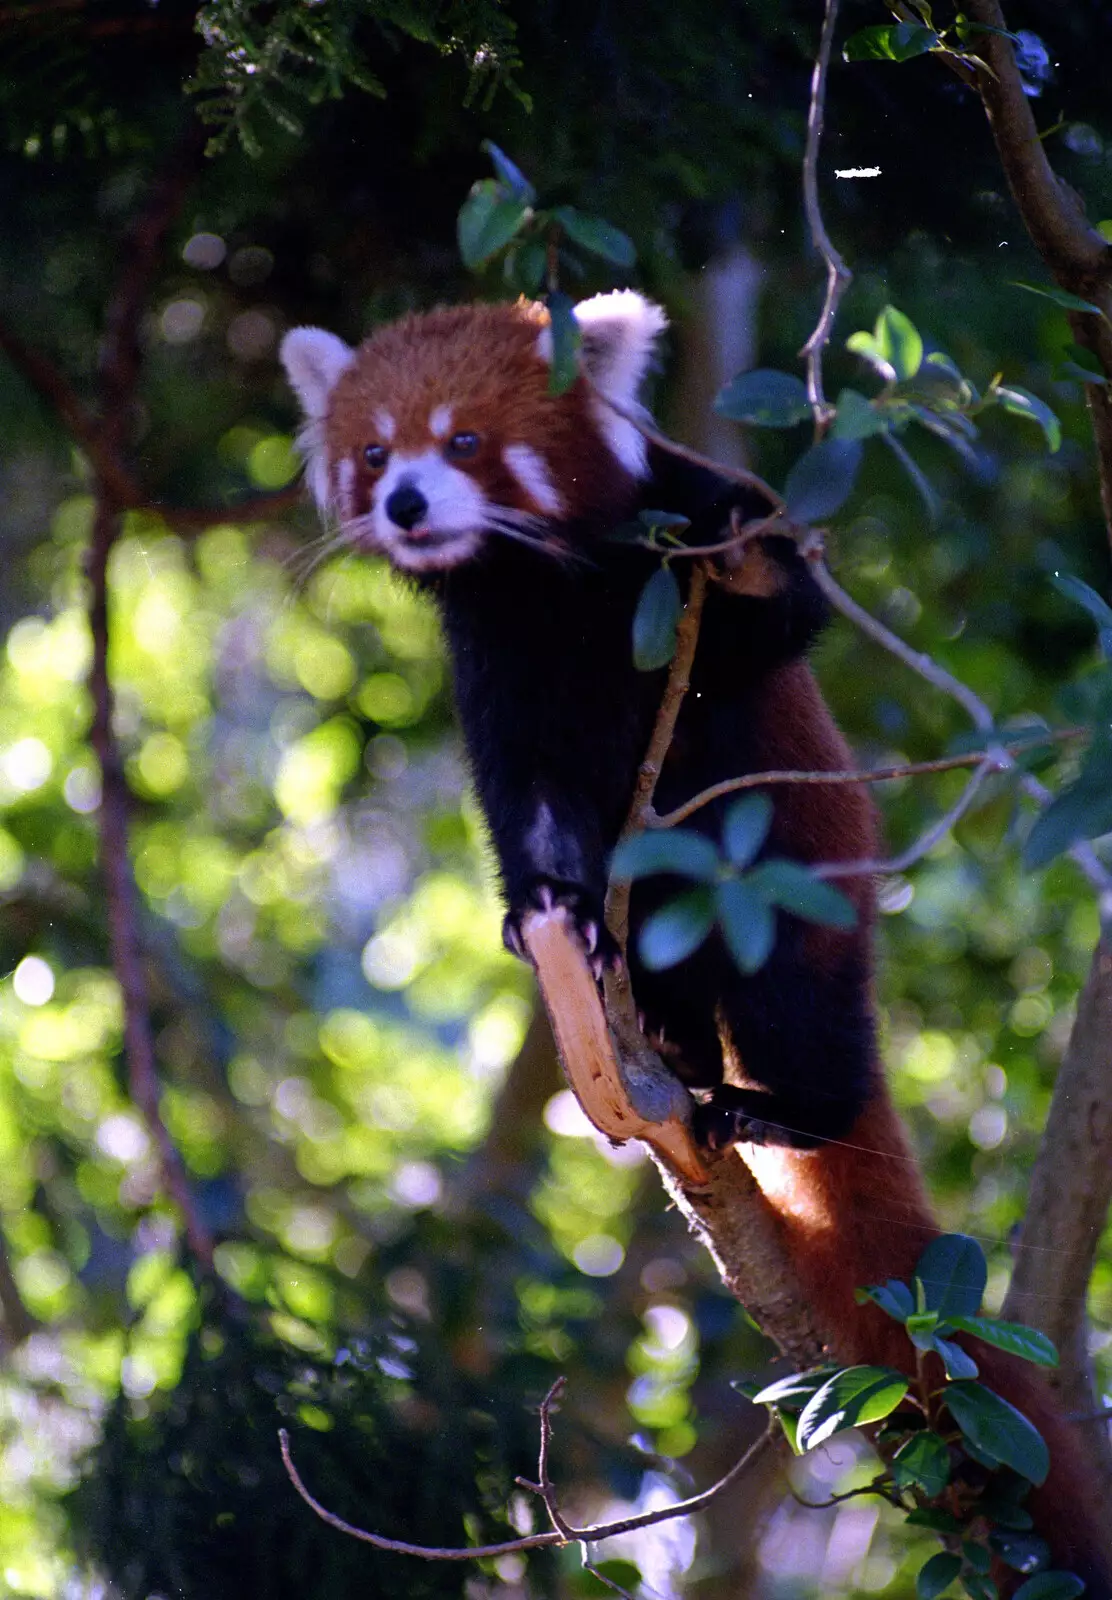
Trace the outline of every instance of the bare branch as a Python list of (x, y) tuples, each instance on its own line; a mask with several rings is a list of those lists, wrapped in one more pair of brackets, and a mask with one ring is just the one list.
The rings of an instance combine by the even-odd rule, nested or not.
[(826, 880), (856, 876), (889, 875), (902, 872), (929, 853), (956, 825), (967, 812), (986, 778), (994, 772), (1005, 770), (1012, 765), (1010, 758), (990, 754), (987, 759), (983, 759), (972, 774), (955, 803), (908, 847), (897, 855), (887, 859), (863, 860), (819, 864), (812, 868), (815, 875)]
[[(668, 828), (679, 824), (704, 806), (731, 793), (754, 788), (781, 784), (834, 785), (882, 782), (954, 770), (975, 765), (986, 759), (990, 752), (982, 750), (952, 756), (879, 768), (825, 772), (781, 769), (745, 774), (710, 786), (683, 804), (666, 813), (651, 812), (645, 819), (646, 828)], [(1090, 737), (1092, 730), (1084, 725), (1055, 730), (1048, 729), (1038, 735), (1003, 743), (999, 748), (1013, 756), (1049, 744)]]
[[(428, 1560), (457, 1561), (488, 1558), (572, 1543), (593, 1543), (700, 1512), (733, 1483), (737, 1482), (765, 1451), (774, 1436), (774, 1423), (711, 1487), (685, 1500), (613, 1522), (577, 1528), (563, 1522), (566, 1533), (556, 1529), (490, 1545), (471, 1547), (434, 1547), (393, 1540), (348, 1523), (317, 1501), (305, 1486), (292, 1459), (288, 1431), (280, 1428), (278, 1436), (284, 1465), (296, 1492), (324, 1522), (353, 1538), (383, 1550)], [(551, 1390), (543, 1405), (549, 1405), (555, 1397)], [(525, 1484), (527, 1488), (538, 1491), (541, 1485)], [(542, 1405), (542, 1430), (545, 1413)]]
[(812, 241), (826, 263), (827, 285), (819, 320), (800, 353), (805, 360), (807, 391), (815, 422), (816, 434), (822, 436), (834, 412), (826, 400), (823, 387), (823, 352), (829, 340), (840, 301), (852, 280), (852, 273), (830, 239), (823, 221), (818, 191), (817, 167), (824, 122), (826, 81), (840, 0), (827, 0), (819, 50), (813, 69), (802, 176), (804, 206)]

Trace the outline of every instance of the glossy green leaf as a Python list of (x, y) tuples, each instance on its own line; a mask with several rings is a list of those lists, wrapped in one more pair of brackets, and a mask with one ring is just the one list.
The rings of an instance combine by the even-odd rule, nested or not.
[(1017, 385), (997, 386), (990, 391), (990, 396), (996, 400), (1004, 410), (1011, 414), (1023, 417), (1038, 424), (1042, 429), (1051, 453), (1058, 451), (1061, 444), (1061, 426), (1059, 420), (1050, 407), (1029, 391)]
[(718, 923), (726, 943), (739, 969), (748, 975), (763, 967), (771, 953), (775, 940), (775, 918), (770, 906), (743, 881), (732, 879), (718, 884), (715, 892)]
[(987, 1279), (987, 1268), (983, 1251), (976, 1240), (962, 1234), (945, 1234), (931, 1241), (916, 1263), (915, 1276), (922, 1285), (927, 1308), (947, 1317), (951, 1314), (974, 1315), (980, 1307)]
[(560, 207), (554, 213), (555, 218), (564, 229), (568, 237), (583, 250), (616, 266), (628, 270), (634, 266), (636, 259), (636, 250), (628, 236), (605, 220), (587, 215), (571, 207)]
[(944, 1593), (958, 1576), (962, 1565), (961, 1558), (949, 1552), (939, 1552), (928, 1560), (918, 1574), (916, 1580), (916, 1592), (917, 1600), (935, 1600)]
[(901, 62), (930, 51), (938, 45), (940, 36), (932, 29), (912, 23), (902, 23), (870, 25), (852, 34), (846, 42), (843, 51), (843, 58), (848, 62), (875, 60)]
[(1033, 1574), (1049, 1566), (1051, 1555), (1049, 1546), (1044, 1539), (1035, 1534), (1020, 1533), (1007, 1529), (994, 1528), (990, 1536), (990, 1542), (993, 1549), (1005, 1563), (1017, 1571), (1027, 1574)]
[(665, 905), (647, 920), (640, 931), (638, 949), (641, 961), (651, 971), (663, 970), (675, 965), (691, 954), (704, 942), (714, 922), (714, 895), (708, 887), (691, 890)]
[(966, 1571), (963, 1575), (961, 1580), (963, 1589), (970, 1600), (999, 1600), (999, 1591), (996, 1585), (990, 1578), (975, 1571)]
[(1014, 1593), (1012, 1600), (1074, 1600), (1085, 1592), (1086, 1584), (1073, 1573), (1062, 1571), (1050, 1571), (1036, 1574), (1021, 1585)]
[(771, 859), (759, 864), (747, 877), (746, 882), (772, 904), (804, 920), (825, 926), (846, 929), (853, 927), (857, 921), (857, 909), (844, 893), (826, 881), (817, 877), (807, 868), (798, 863), (782, 859)]
[(840, 1370), (827, 1366), (789, 1375), (778, 1379), (754, 1393), (750, 1398), (754, 1404), (774, 1405), (799, 1410)]
[(1051, 301), (1063, 309), (1102, 315), (1101, 307), (1055, 286), (1040, 285), (1013, 279), (1011, 286), (1019, 288)]
[(773, 802), (766, 793), (748, 793), (733, 801), (727, 809), (723, 827), (723, 839), (726, 855), (735, 866), (744, 867), (753, 859), (765, 841), (773, 817)]
[(914, 1311), (914, 1299), (908, 1286), (900, 1280), (892, 1279), (881, 1285), (868, 1286), (855, 1291), (855, 1298), (859, 1304), (869, 1300), (877, 1305), (896, 1321), (905, 1322)]
[(1023, 1325), (989, 1317), (948, 1315), (947, 1322), (957, 1330), (971, 1334), (988, 1344), (1041, 1366), (1056, 1367), (1059, 1361), (1058, 1353), (1052, 1341), (1040, 1331)]
[(574, 303), (567, 294), (557, 291), (546, 294), (545, 303), (549, 312), (552, 346), (549, 389), (552, 394), (563, 394), (575, 381), (578, 374), (577, 355), (581, 341), (579, 325), (574, 314)]
[(641, 593), (633, 620), (633, 662), (638, 671), (650, 671), (669, 665), (675, 652), (677, 625), (682, 614), (683, 605), (678, 582), (670, 567), (662, 566), (652, 574)]
[(484, 180), (474, 185), (458, 216), (457, 235), (461, 258), (468, 268), (474, 270), (486, 264), (515, 237), (526, 219), (529, 208), (523, 200), (505, 197), (505, 191), (493, 180)]
[(737, 376), (722, 389), (714, 403), (715, 411), (730, 419), (768, 427), (789, 427), (811, 418), (812, 412), (804, 383), (798, 376), (771, 369), (757, 369)]
[(944, 1401), (953, 1419), (967, 1440), (975, 1446), (983, 1458), (1012, 1469), (1035, 1484), (1042, 1484), (1049, 1470), (1049, 1451), (1039, 1432), (1024, 1415), (1003, 1398), (981, 1384), (973, 1382), (957, 1382), (949, 1384), (944, 1392)]
[(838, 395), (835, 418), (831, 431), (831, 437), (842, 440), (861, 440), (887, 432), (892, 424), (890, 415), (886, 414), (884, 409), (873, 404), (863, 395), (853, 389), (845, 388)]
[(909, 1383), (906, 1377), (892, 1369), (863, 1365), (843, 1370), (830, 1379), (810, 1400), (800, 1417), (799, 1442), (804, 1449), (812, 1449), (839, 1431), (882, 1419), (896, 1409), (908, 1391)]
[(490, 158), (501, 181), (510, 192), (513, 198), (531, 207), (536, 198), (535, 189), (516, 165), (493, 141), (487, 139), (482, 141), (481, 148)]
[(900, 1487), (918, 1489), (929, 1498), (935, 1498), (943, 1492), (950, 1478), (950, 1459), (948, 1447), (937, 1433), (925, 1429), (912, 1435), (896, 1452), (891, 1464), (892, 1476)]
[(1027, 838), (1023, 852), (1024, 863), (1031, 868), (1041, 867), (1078, 842), (1099, 837), (1112, 830), (1112, 738), (1103, 734), (1095, 738), (1086, 753), (1081, 771), (1076, 781), (1056, 796), (1037, 818)]
[(891, 304), (882, 309), (874, 329), (874, 338), (878, 354), (889, 364), (898, 381), (905, 381), (915, 377), (919, 370), (923, 356), (923, 340), (916, 327), (907, 316)]
[(812, 522), (831, 516), (840, 509), (852, 492), (862, 457), (861, 441), (827, 438), (812, 446), (796, 461), (788, 475), (784, 490), (787, 514), (791, 520), (802, 523)]
[(977, 1378), (979, 1370), (975, 1359), (956, 1343), (936, 1333), (933, 1340), (933, 1346), (936, 1353), (942, 1358), (947, 1377), (952, 1380), (964, 1380)]
[(714, 882), (721, 864), (718, 852), (711, 841), (695, 831), (679, 828), (649, 830), (631, 835), (619, 843), (612, 858), (610, 874), (614, 881), (629, 881), (652, 875), (669, 873), (706, 882)]

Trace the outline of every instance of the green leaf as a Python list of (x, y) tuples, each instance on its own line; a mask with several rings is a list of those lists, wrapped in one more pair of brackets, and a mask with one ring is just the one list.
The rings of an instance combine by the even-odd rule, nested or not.
[(860, 441), (827, 438), (812, 446), (796, 461), (788, 475), (784, 491), (787, 515), (794, 522), (806, 523), (833, 515), (845, 502), (852, 491), (862, 456), (862, 445)]
[(962, 1585), (970, 1600), (999, 1600), (999, 1592), (997, 1586), (990, 1578), (982, 1576), (975, 1572), (966, 1572), (962, 1577)]
[(965, 1540), (962, 1546), (962, 1552), (965, 1560), (974, 1572), (984, 1575), (991, 1571), (991, 1552), (982, 1544), (973, 1540)]
[(908, 317), (893, 306), (887, 305), (882, 309), (874, 329), (874, 340), (879, 355), (889, 365), (898, 381), (910, 380), (918, 373), (923, 357), (923, 341), (917, 329)]
[(1055, 286), (1040, 285), (1014, 279), (1010, 286), (1017, 287), (1049, 300), (1064, 309), (1103, 315), (1101, 307)]
[(706, 882), (714, 882), (721, 864), (718, 852), (710, 840), (695, 831), (679, 828), (649, 830), (633, 834), (618, 843), (611, 862), (610, 875), (614, 881), (630, 881), (652, 875), (669, 873)]
[(909, 1381), (904, 1375), (892, 1369), (864, 1365), (846, 1369), (836, 1374), (809, 1401), (800, 1418), (799, 1441), (803, 1449), (811, 1449), (839, 1431), (882, 1419), (896, 1409), (908, 1391)]
[(987, 1280), (987, 1268), (983, 1251), (976, 1240), (962, 1234), (945, 1234), (931, 1241), (918, 1260), (914, 1274), (922, 1286), (927, 1308), (937, 1311), (944, 1318), (951, 1314), (972, 1315), (979, 1309)]
[(772, 820), (773, 806), (771, 798), (765, 793), (749, 793), (732, 802), (726, 813), (723, 829), (723, 839), (726, 855), (735, 866), (744, 867), (750, 863), (765, 841)]
[(570, 239), (588, 253), (605, 260), (620, 268), (629, 269), (636, 263), (636, 249), (627, 235), (604, 220), (586, 215), (572, 207), (559, 207), (553, 214)]
[(916, 1592), (917, 1600), (937, 1600), (958, 1576), (962, 1565), (960, 1557), (948, 1552), (939, 1552), (928, 1560), (916, 1577)]
[(638, 951), (644, 966), (652, 971), (664, 970), (682, 961), (701, 945), (709, 933), (714, 921), (714, 898), (710, 888), (700, 887), (691, 890), (665, 905), (647, 920), (641, 929), (638, 941)]
[(936, 1508), (928, 1507), (920, 1507), (908, 1513), (905, 1519), (906, 1525), (928, 1528), (941, 1533), (959, 1533), (963, 1525), (953, 1514)]
[(562, 394), (573, 385), (578, 374), (577, 354), (581, 340), (579, 325), (574, 314), (574, 304), (570, 297), (558, 290), (546, 295), (545, 302), (550, 318), (552, 353), (548, 390), (553, 394)]
[(722, 389), (714, 403), (715, 411), (733, 420), (771, 427), (789, 427), (811, 418), (812, 410), (804, 383), (797, 376), (772, 369), (758, 369), (737, 376)]
[(669, 665), (675, 652), (677, 624), (682, 614), (683, 605), (678, 583), (670, 567), (662, 566), (652, 574), (641, 593), (633, 620), (633, 662), (638, 671), (651, 671)]
[(1071, 574), (1055, 572), (1051, 576), (1051, 582), (1058, 591), (1084, 608), (1092, 618), (1098, 629), (1112, 628), (1112, 607), (1097, 591), (1080, 579)]
[(691, 526), (690, 518), (682, 514), (661, 510), (647, 509), (638, 512), (638, 520), (648, 531), (667, 531), (680, 532)]
[(1029, 391), (1017, 385), (1002, 386), (996, 385), (989, 391), (989, 397), (996, 400), (1007, 413), (1023, 417), (1038, 424), (1042, 428), (1051, 452), (1056, 452), (1061, 447), (1061, 426), (1058, 418), (1051, 408)]
[(1052, 1341), (1038, 1330), (1022, 1325), (990, 1317), (951, 1315), (946, 1319), (955, 1329), (975, 1336), (984, 1342), (1023, 1359), (1045, 1367), (1057, 1367), (1059, 1360), (1058, 1353)]
[(909, 23), (871, 25), (852, 34), (844, 45), (843, 58), (848, 62), (868, 60), (883, 60), (901, 62), (930, 51), (938, 45), (940, 36), (933, 29)]
[(768, 959), (775, 941), (775, 919), (770, 906), (743, 881), (733, 879), (718, 884), (715, 892), (718, 923), (734, 961), (743, 973), (750, 974), (760, 969)]
[(1051, 1558), (1050, 1548), (1045, 1540), (1034, 1534), (1017, 1533), (1010, 1530), (993, 1529), (990, 1535), (990, 1542), (994, 1550), (1007, 1565), (1022, 1573), (1035, 1573), (1048, 1566)]
[(885, 443), (897, 458), (922, 499), (929, 522), (933, 524), (938, 521), (941, 511), (941, 506), (937, 495), (925, 474), (914, 459), (898, 439), (893, 434), (886, 434)]
[(1049, 1470), (1049, 1451), (1039, 1432), (1024, 1415), (993, 1391), (976, 1382), (956, 1382), (948, 1385), (943, 1394), (944, 1403), (962, 1433), (983, 1455), (1000, 1465), (1009, 1466), (1036, 1485), (1044, 1482)]
[(846, 895), (826, 881), (818, 878), (807, 868), (796, 862), (775, 858), (761, 863), (747, 875), (746, 882), (772, 904), (804, 920), (824, 926), (846, 929), (853, 927), (857, 921), (857, 910)]
[(1036, 820), (1027, 838), (1023, 852), (1024, 863), (1032, 869), (1043, 866), (1078, 842), (1098, 837), (1112, 830), (1112, 740), (1105, 732), (1095, 737), (1085, 757), (1081, 771), (1076, 781), (1056, 796)]
[(461, 256), (465, 265), (472, 271), (482, 267), (513, 239), (527, 218), (529, 207), (522, 199), (505, 198), (501, 186), (493, 180), (483, 180), (473, 186), (458, 215), (457, 236)]
[(942, 1438), (935, 1432), (925, 1429), (916, 1433), (898, 1449), (891, 1463), (892, 1476), (901, 1488), (918, 1488), (923, 1494), (932, 1499), (942, 1494), (950, 1478), (950, 1460), (948, 1448)]
[(502, 183), (510, 192), (513, 197), (529, 206), (533, 205), (536, 197), (535, 189), (516, 165), (492, 140), (482, 140), (480, 148), (489, 156)]
[(1013, 1600), (1073, 1600), (1085, 1592), (1086, 1584), (1073, 1573), (1061, 1571), (1042, 1572), (1029, 1579), (1014, 1592)]
[(963, 1349), (952, 1341), (936, 1334), (933, 1341), (936, 1353), (942, 1358), (947, 1377), (952, 1380), (961, 1380), (977, 1378), (979, 1370), (976, 1361)]
[(842, 440), (860, 440), (887, 432), (891, 425), (891, 420), (882, 409), (872, 404), (865, 396), (850, 388), (840, 390), (837, 402), (835, 419), (831, 431), (831, 437)]
[(773, 1405), (790, 1409), (801, 1409), (830, 1379), (840, 1369), (823, 1367), (789, 1375), (779, 1379), (761, 1389), (750, 1397), (754, 1404)]
[(1105, 379), (1104, 371), (1098, 356), (1092, 351), (1071, 341), (1064, 348), (1064, 352), (1072, 362), (1084, 369), (1094, 377)]
[(908, 1286), (900, 1280), (890, 1279), (884, 1285), (864, 1287), (855, 1291), (855, 1298), (859, 1304), (869, 1300), (877, 1305), (896, 1321), (905, 1322), (914, 1312), (914, 1299)]
[(507, 252), (505, 263), (506, 282), (518, 292), (531, 298), (538, 294), (543, 284), (547, 261), (545, 246), (538, 241), (528, 239)]
[(1106, 242), (1112, 243), (1112, 219), (1106, 219), (1096, 222), (1096, 230)]

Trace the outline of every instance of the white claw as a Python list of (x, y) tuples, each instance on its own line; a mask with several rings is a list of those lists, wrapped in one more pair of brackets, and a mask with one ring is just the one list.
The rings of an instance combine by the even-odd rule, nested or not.
[(551, 912), (554, 908), (554, 899), (551, 888), (547, 885), (541, 885), (538, 892), (538, 897), (540, 901), (542, 908), (545, 912)]
[(588, 922), (583, 927), (583, 935), (588, 953), (593, 954), (597, 948), (598, 942), (598, 926), (593, 922)]

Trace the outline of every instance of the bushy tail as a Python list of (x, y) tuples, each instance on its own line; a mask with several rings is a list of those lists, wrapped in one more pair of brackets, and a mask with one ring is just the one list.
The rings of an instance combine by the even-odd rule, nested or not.
[[(926, 1198), (917, 1163), (887, 1092), (881, 1087), (846, 1139), (809, 1152), (741, 1145), (740, 1152), (782, 1223), (802, 1289), (827, 1334), (830, 1353), (841, 1361), (911, 1368), (911, 1348), (903, 1328), (874, 1305), (856, 1305), (854, 1289), (891, 1278), (909, 1279), (925, 1245), (940, 1232)], [(1062, 1418), (1041, 1375), (1028, 1364), (976, 1342), (975, 1354), (984, 1382), (1023, 1412), (1042, 1433), (1052, 1456), (1048, 1482), (1030, 1494), (1027, 1504), (1039, 1533), (1052, 1547), (1055, 1563), (1086, 1578), (1088, 1600), (1112, 1600), (1112, 1575), (1099, 1554), (1106, 1544), (1099, 1531), (1112, 1523), (1112, 1507), (1097, 1505), (1073, 1427)]]

